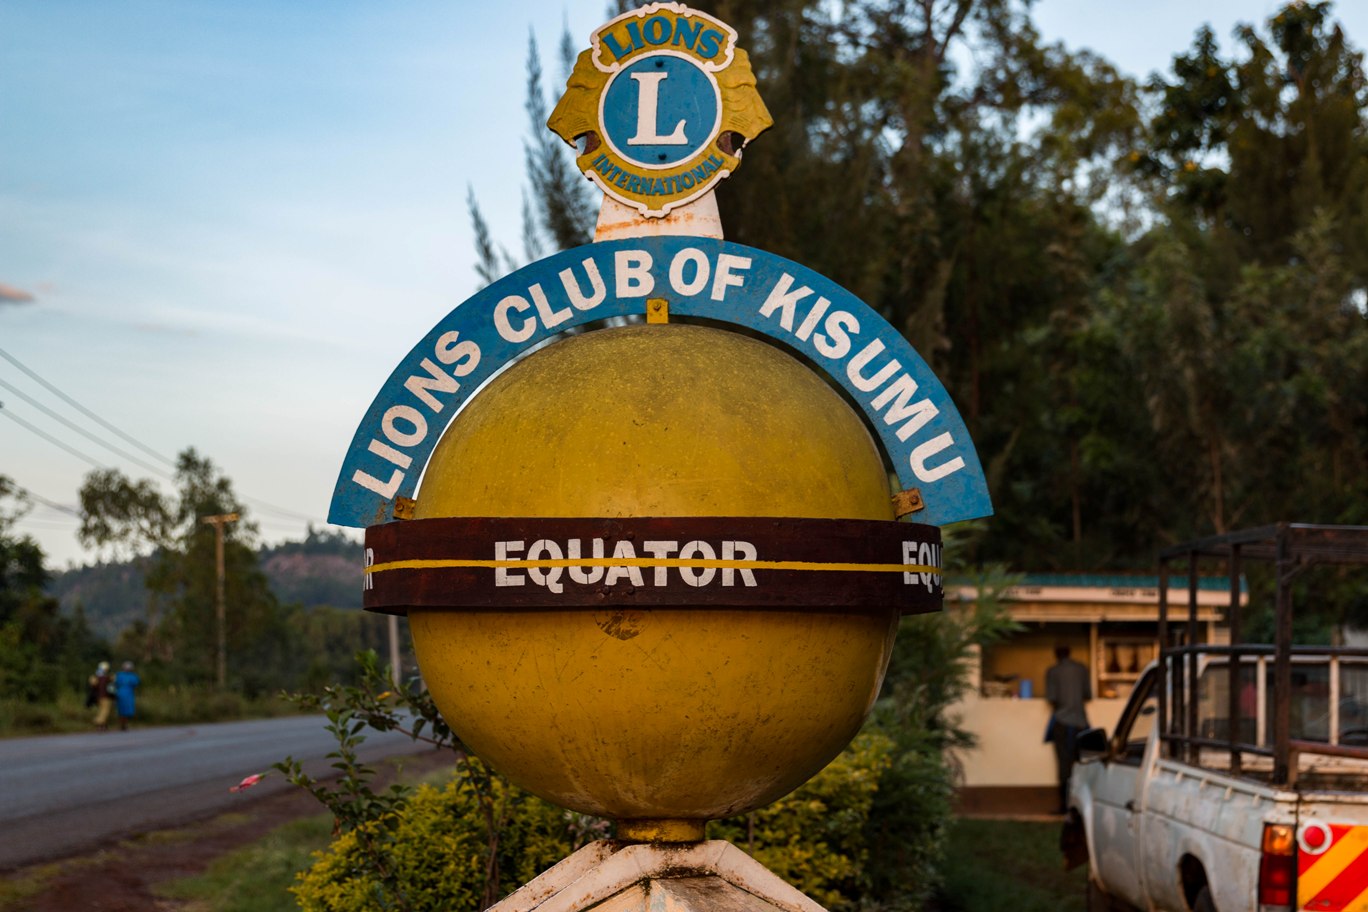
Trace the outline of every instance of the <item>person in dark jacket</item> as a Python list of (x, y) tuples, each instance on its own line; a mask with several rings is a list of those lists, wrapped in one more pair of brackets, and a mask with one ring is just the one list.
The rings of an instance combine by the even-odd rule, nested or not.
[(1078, 755), (1077, 737), (1089, 725), (1084, 706), (1092, 697), (1089, 671), (1087, 667), (1071, 658), (1069, 646), (1061, 644), (1055, 648), (1056, 663), (1046, 672), (1046, 696), (1051, 706), (1052, 712), (1045, 740), (1053, 742), (1056, 757), (1059, 795), (1059, 813), (1067, 813), (1068, 782)]
[(87, 700), (87, 707), (98, 707), (94, 722), (96, 729), (102, 731), (107, 730), (114, 703), (114, 680), (107, 661), (100, 661), (95, 672), (89, 679), (89, 694)]

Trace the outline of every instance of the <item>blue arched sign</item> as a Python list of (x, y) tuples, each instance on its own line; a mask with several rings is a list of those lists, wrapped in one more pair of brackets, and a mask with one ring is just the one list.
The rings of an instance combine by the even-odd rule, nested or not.
[(646, 313), (647, 299), (667, 299), (670, 315), (706, 318), (753, 329), (806, 356), (846, 390), (863, 411), (889, 455), (904, 489), (919, 488), (925, 508), (914, 516), (918, 522), (937, 525), (992, 515), (992, 506), (982, 468), (966, 427), (940, 381), (902, 335), (867, 305), (829, 279), (797, 263), (757, 249), (709, 238), (670, 236), (600, 242), (565, 251), (526, 266), (483, 289), (447, 314), (399, 363), (361, 420), (339, 474), (329, 513), (330, 522), (360, 528), (392, 519), (396, 498), (412, 498), (425, 465), (449, 421), (480, 385), (519, 354), (571, 328), (612, 317)]

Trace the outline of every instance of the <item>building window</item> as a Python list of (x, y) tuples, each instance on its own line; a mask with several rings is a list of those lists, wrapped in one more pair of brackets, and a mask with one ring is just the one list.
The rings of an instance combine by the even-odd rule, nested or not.
[(1054, 651), (1057, 645), (1068, 645), (1072, 658), (1086, 665), (1089, 661), (1089, 630), (1087, 624), (1075, 623), (1054, 624), (1026, 623), (1022, 631), (1002, 642), (986, 647), (983, 653), (982, 676), (982, 695), (988, 697), (1045, 698), (1045, 673), (1056, 661)]

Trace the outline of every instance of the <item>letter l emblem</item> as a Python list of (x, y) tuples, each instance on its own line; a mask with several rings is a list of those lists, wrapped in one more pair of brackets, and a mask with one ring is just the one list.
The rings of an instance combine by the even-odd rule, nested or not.
[(660, 83), (668, 77), (668, 73), (662, 72), (634, 73), (630, 77), (639, 84), (637, 134), (626, 141), (630, 145), (685, 145), (687, 141), (684, 130), (686, 121), (681, 119), (671, 134), (663, 137), (657, 134), (658, 107)]

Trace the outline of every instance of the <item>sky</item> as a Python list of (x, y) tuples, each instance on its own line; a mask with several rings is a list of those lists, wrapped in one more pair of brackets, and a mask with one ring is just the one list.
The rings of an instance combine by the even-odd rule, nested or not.
[[(34, 496), (35, 506), (18, 528), (38, 540), (55, 569), (96, 559), (75, 538), (77, 490), (96, 465), (151, 479), (182, 449), (192, 445), (230, 476), (268, 542), (302, 538), (309, 523), (322, 528), (337, 472), (360, 417), (394, 366), (432, 326), (478, 288), (466, 194), (474, 192), (496, 238), (518, 251), (523, 187), (525, 64), (530, 32), (546, 52), (549, 89), (563, 85), (554, 52), (565, 25), (582, 48), (604, 16), (605, 2), (550, 0), (473, 4), (451, 0), (235, 0), (5, 0), (0, 9), (0, 363), (0, 471)], [(1236, 22), (1262, 22), (1280, 6), (1276, 0), (1145, 0), (1038, 0), (1034, 17), (1045, 39), (1095, 51), (1133, 76), (1162, 69), (1209, 22), (1226, 49)], [(1355, 46), (1368, 42), (1368, 2), (1340, 0), (1336, 12)]]

